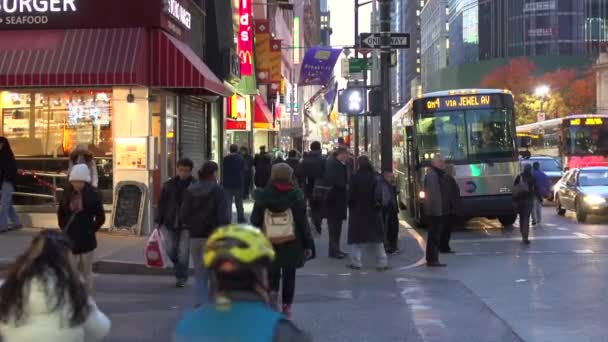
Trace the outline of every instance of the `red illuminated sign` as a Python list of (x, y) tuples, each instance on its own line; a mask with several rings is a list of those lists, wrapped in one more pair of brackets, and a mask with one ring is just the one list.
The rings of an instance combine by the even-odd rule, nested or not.
[(253, 52), (253, 42), (252, 19), (252, 0), (239, 0), (239, 22), (238, 45), (238, 54), (241, 60), (241, 75), (245, 76), (249, 76), (253, 74), (252, 58)]

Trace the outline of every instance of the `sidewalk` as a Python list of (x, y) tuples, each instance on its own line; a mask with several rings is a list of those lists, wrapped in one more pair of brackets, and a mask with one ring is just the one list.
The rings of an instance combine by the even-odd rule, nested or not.
[[(97, 234), (98, 247), (95, 253), (95, 260), (94, 269), (95, 273), (110, 274), (155, 275), (172, 274), (171, 269), (149, 269), (145, 265), (144, 249), (148, 238), (123, 235), (110, 234), (106, 232), (101, 232)], [(315, 238), (317, 258), (309, 262), (299, 274), (321, 276), (331, 274), (345, 274), (351, 271), (344, 265), (349, 261), (331, 259), (327, 258), (328, 242), (326, 225), (324, 225), (322, 235)], [(38, 233), (40, 229), (28, 228), (0, 234), (0, 272), (6, 268), (28, 245), (34, 235)], [(393, 269), (400, 269), (415, 264), (423, 254), (417, 240), (403, 226), (400, 233), (400, 243), (401, 253), (390, 258), (390, 262)], [(342, 235), (342, 246), (344, 251), (349, 251), (346, 244), (347, 226), (345, 223)], [(245, 206), (247, 216), (251, 212), (253, 204), (249, 202)], [(373, 260), (369, 260), (366, 264), (373, 266)], [(372, 266), (368, 270), (373, 270)]]

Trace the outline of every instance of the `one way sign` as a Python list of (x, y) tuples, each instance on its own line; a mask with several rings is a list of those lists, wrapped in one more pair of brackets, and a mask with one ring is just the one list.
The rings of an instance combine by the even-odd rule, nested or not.
[[(410, 48), (410, 34), (408, 33), (387, 32), (390, 36), (390, 48)], [(381, 36), (384, 32), (382, 33), (360, 33), (360, 43), (361, 47), (376, 48), (381, 48)]]

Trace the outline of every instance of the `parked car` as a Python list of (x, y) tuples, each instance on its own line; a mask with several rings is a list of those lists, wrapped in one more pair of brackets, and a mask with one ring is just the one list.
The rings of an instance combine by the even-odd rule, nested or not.
[(575, 211), (578, 222), (585, 222), (589, 214), (604, 215), (608, 215), (608, 167), (588, 167), (584, 168), (575, 168), (568, 171), (558, 183), (555, 193), (556, 211), (558, 215), (564, 215), (567, 210)]
[(526, 163), (531, 165), (535, 162), (539, 162), (541, 170), (546, 174), (549, 179), (551, 183), (551, 189), (549, 197), (546, 199), (553, 201), (553, 197), (555, 185), (562, 177), (564, 173), (561, 163), (556, 159), (552, 157), (546, 156), (533, 156), (528, 159), (523, 159), (520, 166), (522, 171)]

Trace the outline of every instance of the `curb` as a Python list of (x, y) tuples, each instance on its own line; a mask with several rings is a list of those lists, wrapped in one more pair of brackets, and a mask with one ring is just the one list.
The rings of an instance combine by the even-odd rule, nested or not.
[(408, 222), (404, 220), (399, 220), (400, 224), (409, 235), (417, 242), (419, 247), (422, 252), (421, 258), (416, 262), (406, 266), (399, 268), (399, 270), (406, 270), (416, 268), (422, 266), (426, 264), (425, 251), (426, 243), (424, 239)]

